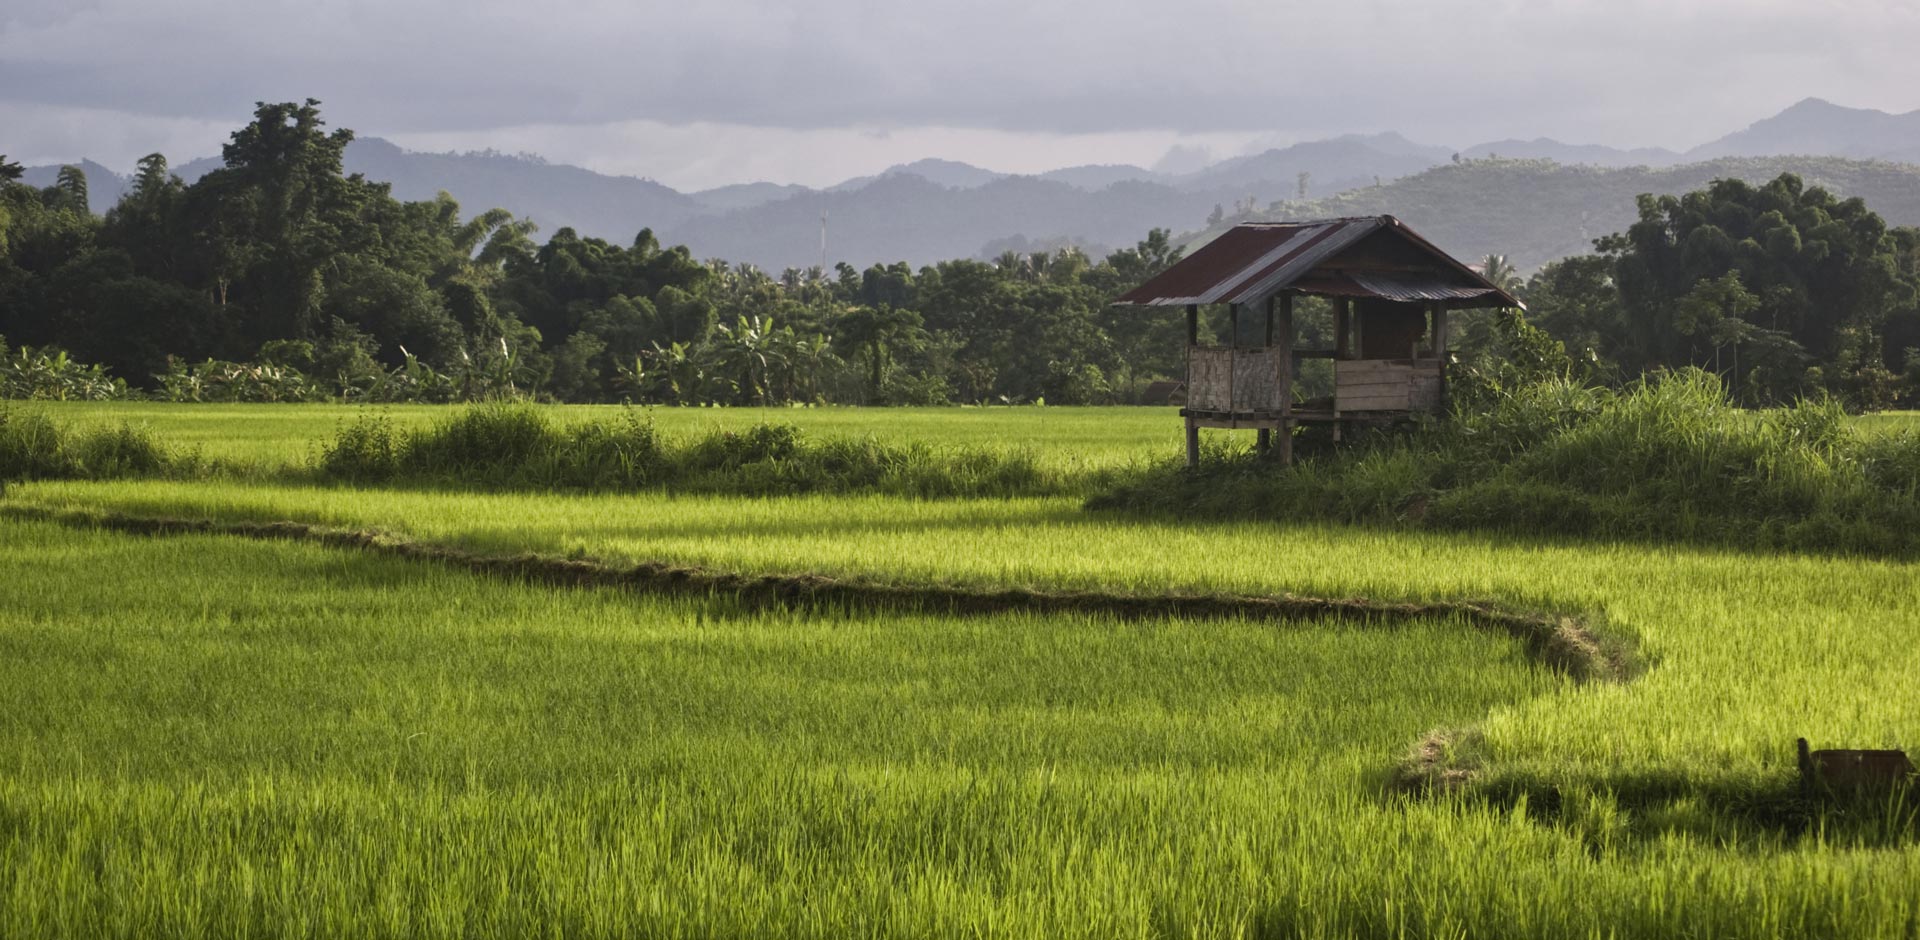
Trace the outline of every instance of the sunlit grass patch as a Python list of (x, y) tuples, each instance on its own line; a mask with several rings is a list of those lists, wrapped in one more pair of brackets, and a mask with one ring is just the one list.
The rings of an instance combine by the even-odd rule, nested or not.
[[(1261, 918), (1296, 918), (1295, 875), (1411, 822), (1378, 795), (1386, 754), (1432, 719), (1463, 721), (1566, 684), (1506, 641), (1443, 622), (1391, 631), (1219, 621), (1121, 623), (1097, 617), (902, 617), (737, 611), (727, 600), (662, 602), (609, 591), (553, 592), (395, 560), (303, 546), (192, 536), (160, 541), (9, 521), (0, 524), (0, 607), (19, 613), (1, 628), (0, 808), (14, 822), (0, 836), (0, 932), (9, 935), (433, 935), (512, 934), (563, 923), (590, 934), (702, 934), (748, 928), (823, 937), (864, 925), (902, 934), (998, 923), (992, 933), (1108, 936), (1180, 925), (1215, 934)], [(1359, 925), (1377, 915), (1359, 906), (1340, 917)], [(1510, 839), (1495, 816), (1482, 838)]]

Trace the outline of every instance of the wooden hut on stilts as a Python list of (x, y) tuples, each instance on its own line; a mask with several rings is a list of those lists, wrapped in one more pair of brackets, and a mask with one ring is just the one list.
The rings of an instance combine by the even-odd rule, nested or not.
[[(1449, 311), (1462, 308), (1521, 307), (1518, 300), (1390, 215), (1304, 222), (1239, 224), (1115, 301), (1123, 305), (1184, 306), (1187, 312), (1186, 404), (1183, 410), (1188, 466), (1198, 465), (1200, 428), (1256, 429), (1262, 449), (1278, 444), (1278, 458), (1291, 462), (1293, 428), (1307, 422), (1332, 422), (1336, 439), (1346, 422), (1391, 420), (1443, 408)], [(1302, 295), (1331, 298), (1334, 308), (1333, 346), (1323, 349), (1301, 349), (1296, 342), (1293, 300)], [(1333, 360), (1333, 395), (1312, 403), (1294, 400), (1293, 382), (1305, 357)], [(1226, 346), (1201, 343), (1200, 307), (1227, 304), (1233, 328)], [(1249, 311), (1264, 313), (1262, 330), (1242, 330), (1241, 318)], [(1257, 332), (1259, 343), (1241, 337)]]

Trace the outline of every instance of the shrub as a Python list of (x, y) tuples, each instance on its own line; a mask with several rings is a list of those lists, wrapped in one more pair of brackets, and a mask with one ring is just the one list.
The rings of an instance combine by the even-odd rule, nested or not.
[(397, 433), (385, 417), (365, 417), (344, 426), (321, 448), (317, 468), (321, 476), (345, 482), (398, 482), (424, 485), (517, 488), (625, 489), (669, 487), (690, 491), (766, 495), (823, 492), (877, 491), (929, 497), (1037, 495), (1062, 491), (1066, 481), (1043, 469), (1030, 453), (936, 448), (922, 443), (891, 445), (868, 439), (807, 440), (795, 426), (764, 424), (740, 430), (716, 430), (680, 444), (662, 439), (650, 421), (631, 411), (618, 419), (557, 428), (534, 405), (500, 404), (476, 406), (421, 432)]
[(595, 489), (612, 488), (637, 488), (664, 480), (668, 468), (659, 437), (651, 422), (629, 412), (617, 422), (584, 424), (571, 429), (560, 451), (565, 454), (565, 483), (572, 486)]
[(73, 437), (67, 446), (80, 475), (93, 479), (155, 475), (168, 470), (172, 462), (166, 452), (147, 431), (123, 423), (115, 427), (90, 429)]
[(45, 415), (37, 413), (18, 414), (0, 408), (0, 480), (21, 480), (55, 478), (68, 475), (72, 459), (65, 452), (62, 430)]
[(538, 475), (543, 471), (551, 472), (564, 438), (535, 407), (523, 404), (487, 404), (468, 408), (426, 431), (406, 436), (400, 449), (399, 461), (407, 475), (428, 479), (475, 480), (508, 483), (524, 474)]
[(168, 454), (145, 429), (124, 424), (111, 428), (95, 428), (76, 433), (39, 413), (19, 414), (0, 408), (0, 481), (71, 478), (100, 479), (136, 475), (155, 475), (174, 469), (184, 462)]
[(349, 482), (364, 483), (384, 482), (394, 478), (398, 468), (395, 433), (390, 419), (382, 415), (360, 417), (337, 432), (333, 440), (323, 447), (320, 459), (320, 470), (324, 475)]

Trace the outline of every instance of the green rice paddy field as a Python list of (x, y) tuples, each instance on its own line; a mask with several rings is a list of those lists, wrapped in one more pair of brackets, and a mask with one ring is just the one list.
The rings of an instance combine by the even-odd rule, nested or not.
[[(641, 494), (484, 493), (307, 486), (244, 473), (213, 480), (9, 484), (0, 516), (0, 936), (988, 936), (1027, 937), (1486, 936), (1920, 936), (1920, 844), (1909, 805), (1834, 806), (1798, 796), (1792, 739), (1844, 747), (1912, 747), (1920, 738), (1920, 566), (1910, 562), (1272, 524), (1182, 523), (1086, 513), (1073, 498), (933, 501), (867, 495), (770, 499)], [(85, 523), (93, 515), (316, 523), (485, 555), (538, 554), (617, 566), (644, 561), (877, 583), (1143, 594), (1284, 594), (1408, 601), (1474, 600), (1576, 618), (1646, 664), (1630, 677), (1577, 681), (1456, 615), (1385, 625), (1342, 616), (1287, 622), (1001, 611), (963, 616), (533, 584), (389, 553), (215, 534), (135, 535)], [(816, 434), (868, 434), (1032, 449), (1056, 465), (1111, 466), (1176, 450), (1178, 421), (1161, 409), (778, 412)], [(164, 440), (248, 467), (303, 460), (353, 410), (315, 406), (49, 406), (65, 421), (144, 421)], [(1393, 775), (1421, 747), (1469, 781), (1454, 791), (1405, 791)], [(762, 420), (760, 412), (660, 411), (665, 430)], [(393, 409), (396, 421), (430, 422), (433, 409)]]
[[(738, 429), (769, 422), (797, 425), (806, 434), (821, 436), (873, 436), (884, 440), (923, 441), (974, 448), (1027, 450), (1061, 467), (1106, 466), (1181, 452), (1181, 425), (1174, 408), (963, 407), (876, 409), (834, 407), (777, 409), (636, 407), (631, 410), (652, 421), (665, 434), (691, 435), (714, 429)], [(349, 406), (318, 404), (210, 404), (180, 405), (144, 402), (78, 402), (57, 404), (15, 403), (14, 408), (44, 408), (75, 425), (116, 425), (123, 422), (149, 427), (163, 439), (198, 446), (209, 459), (270, 467), (311, 458), (317, 442), (330, 437), (342, 424), (367, 415), (386, 416), (400, 429), (426, 427), (455, 409), (435, 405)], [(564, 424), (617, 416), (628, 409), (617, 405), (559, 405), (548, 410)]]

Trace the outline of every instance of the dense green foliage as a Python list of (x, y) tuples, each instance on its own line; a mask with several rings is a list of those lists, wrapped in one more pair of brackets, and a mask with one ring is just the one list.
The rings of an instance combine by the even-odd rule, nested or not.
[(341, 171), (349, 130), (326, 131), (314, 101), (303, 104), (263, 104), (223, 149), (224, 167), (186, 186), (157, 154), (146, 158), (125, 198), (101, 220), (86, 210), (83, 173), (70, 167), (45, 191), (0, 178), (0, 331), (33, 346), (58, 346), (143, 390), (177, 401), (468, 401), (516, 397), (693, 404), (1022, 402), (1091, 403), (1129, 399), (1145, 381), (1178, 371), (1177, 314), (1112, 311), (1105, 301), (1179, 257), (1164, 231), (1096, 263), (1073, 250), (1007, 255), (994, 263), (953, 260), (914, 271), (904, 264), (769, 273), (664, 247), (644, 228), (625, 247), (562, 228), (540, 245), (529, 223), (500, 208), (466, 218), (451, 197), (403, 204), (382, 185)]
[(1803, 395), (1832, 394), (1862, 409), (1885, 407), (1916, 389), (1904, 371), (1920, 369), (1920, 358), (1908, 353), (1920, 340), (1920, 229), (1891, 229), (1858, 198), (1843, 201), (1790, 175), (1760, 187), (1727, 179), (1682, 196), (1640, 197), (1640, 219), (1623, 233), (1598, 240), (1599, 254), (1557, 261), (1539, 272), (1523, 291), (1542, 327), (1602, 361), (1615, 374), (1631, 377), (1656, 368), (1699, 366), (1723, 375), (1739, 400), (1749, 403), (1786, 402)]
[(99, 364), (84, 364), (74, 361), (65, 351), (56, 349), (10, 348), (4, 336), (0, 336), (0, 400), (106, 401), (128, 398), (128, 389), (124, 380), (109, 376)]
[(1690, 369), (1611, 390), (1556, 378), (1514, 386), (1409, 434), (1383, 434), (1283, 469), (1256, 454), (1216, 455), (1197, 472), (1168, 463), (1092, 500), (1097, 507), (1225, 518), (1316, 519), (1502, 531), (1528, 536), (1606, 537), (1907, 555), (1920, 551), (1920, 432), (1858, 433), (1831, 400), (1751, 412), (1737, 409), (1718, 379)]

